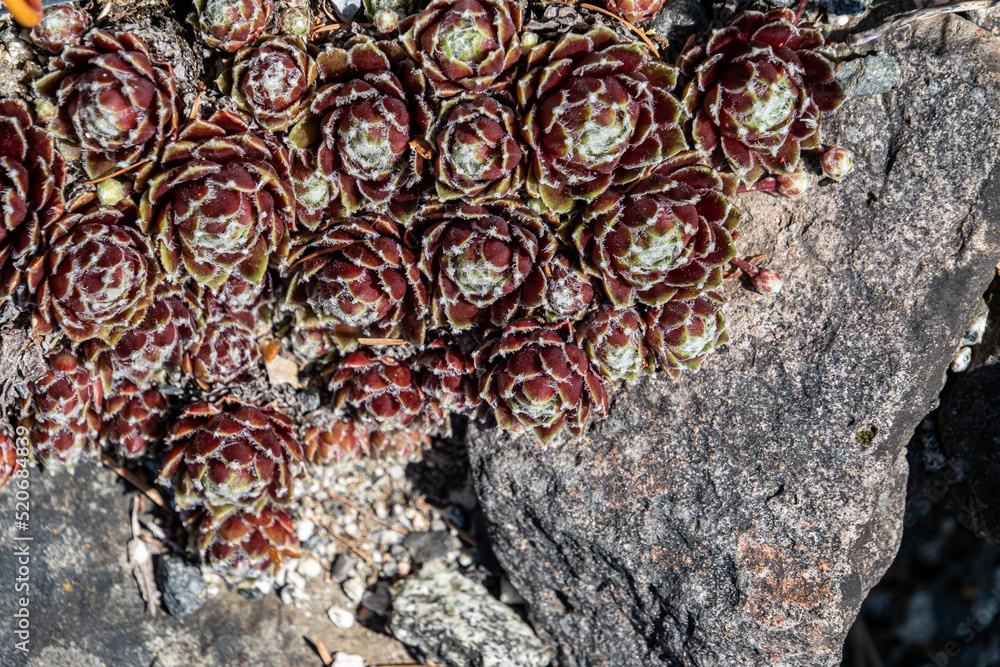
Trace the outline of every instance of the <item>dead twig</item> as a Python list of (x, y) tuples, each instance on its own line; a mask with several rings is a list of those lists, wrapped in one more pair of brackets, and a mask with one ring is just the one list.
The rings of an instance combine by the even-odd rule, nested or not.
[(362, 345), (371, 346), (394, 346), (405, 345), (407, 341), (396, 338), (359, 338), (358, 343)]
[(315, 640), (308, 637), (304, 637), (305, 641), (313, 647), (323, 662), (324, 667), (328, 667), (333, 664), (333, 657), (325, 645), (321, 640)]
[(1000, 0), (962, 0), (946, 4), (924, 8), (903, 14), (880, 27), (851, 35), (846, 40), (849, 46), (858, 46), (880, 38), (894, 31), (911, 23), (944, 14), (964, 12), (990, 8), (1000, 4)]
[(330, 492), (331, 499), (336, 500), (351, 507), (360, 513), (365, 515), (387, 528), (401, 533), (405, 535), (410, 531), (400, 527), (391, 525), (372, 512), (360, 506), (344, 496)]
[(142, 161), (108, 175), (102, 177), (91, 181), (84, 182), (83, 185), (90, 185), (97, 184), (123, 174), (146, 164), (149, 161)]
[(617, 15), (607, 10), (588, 3), (580, 3), (579, 6), (599, 12), (608, 16), (620, 22), (637, 35), (651, 50), (657, 59), (661, 57), (658, 49), (654, 43), (649, 39), (641, 29)]

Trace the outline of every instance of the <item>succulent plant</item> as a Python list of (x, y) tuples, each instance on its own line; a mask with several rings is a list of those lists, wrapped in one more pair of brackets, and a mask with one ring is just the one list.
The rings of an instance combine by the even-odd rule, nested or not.
[(330, 384), (335, 406), (340, 409), (349, 410), (360, 424), (371, 425), (376, 430), (386, 433), (393, 433), (419, 426), (424, 415), (425, 402), (417, 374), (404, 362), (389, 358), (379, 358), (367, 350), (361, 350), (351, 354), (339, 362)]
[(0, 490), (9, 482), (9, 480), (17, 474), (21, 467), (17, 452), (15, 441), (5, 434), (0, 433)]
[(645, 325), (639, 313), (633, 309), (618, 310), (612, 305), (604, 304), (577, 326), (577, 335), (580, 345), (586, 353), (592, 368), (609, 383), (634, 382), (645, 372), (652, 372), (655, 362), (644, 339)]
[(659, 308), (650, 309), (646, 315), (646, 340), (658, 360), (660, 368), (673, 378), (677, 378), (683, 369), (695, 371), (700, 367), (707, 356), (729, 340), (724, 312), (725, 301), (717, 292), (707, 291), (692, 299), (673, 299)]
[(278, 21), (278, 29), (281, 34), (308, 38), (312, 29), (313, 22), (311, 12), (308, 5), (300, 6), (289, 6), (282, 9)]
[(733, 234), (742, 216), (727, 198), (735, 192), (735, 179), (703, 165), (688, 165), (673, 169), (662, 169), (624, 190), (609, 190), (589, 204), (573, 233), (573, 241), (580, 254), (585, 270), (601, 280), (609, 300), (619, 308), (627, 308), (637, 303), (654, 306), (662, 304), (680, 291), (684, 299), (704, 289), (713, 289), (721, 283), (723, 265), (735, 255)]
[(370, 455), (377, 460), (381, 460), (393, 458), (405, 460), (419, 453), (430, 444), (430, 437), (424, 427), (418, 426), (398, 431), (386, 432), (376, 431), (371, 434), (371, 444)]
[(271, 575), (285, 558), (299, 557), (299, 544), (290, 515), (275, 507), (264, 507), (258, 512), (243, 510), (219, 516), (208, 513), (203, 516), (193, 537), (195, 547), (202, 557), (203, 563), (233, 586), (252, 583), (261, 578)]
[(407, 31), (401, 37), (401, 41), (408, 54), (420, 63), (436, 93), (443, 98), (467, 92), (474, 93), (503, 90), (510, 85), (517, 73), (517, 65), (522, 52), (520, 38), (524, 15), (524, 6), (516, 0), (432, 0), (425, 10), (416, 15)]
[(181, 508), (204, 506), (217, 515), (234, 508), (253, 513), (260, 512), (269, 502), (286, 503), (291, 500), (292, 478), (302, 457), (302, 451), (291, 419), (271, 406), (258, 407), (230, 398), (210, 403), (189, 404), (170, 428), (166, 440), (169, 450), (164, 460), (160, 476), (161, 483), (175, 477), (176, 503)]
[(303, 38), (294, 36), (278, 37), (266, 35), (257, 39), (252, 46), (241, 49), (236, 53), (230, 66), (219, 79), (220, 90), (231, 96), (238, 108), (247, 112), (263, 127), (272, 132), (283, 131), (302, 117), (308, 109), (315, 91), (318, 69)]
[(146, 44), (132, 32), (115, 35), (103, 30), (93, 30), (87, 34), (86, 45), (67, 48), (50, 62), (51, 73), (38, 80), (35, 85), (37, 92), (50, 101), (51, 113), (45, 118), (53, 134), (82, 151), (86, 173), (93, 178), (146, 161), (145, 165), (135, 172), (137, 185), (145, 182), (165, 142), (178, 126), (177, 94), (174, 76), (169, 64), (152, 56)]
[(270, 326), (273, 316), (274, 296), (270, 274), (265, 274), (264, 280), (257, 285), (238, 276), (231, 276), (218, 291), (201, 287), (202, 300), (209, 317), (220, 317), (225, 315), (252, 333), (261, 325), (265, 327)]
[(234, 52), (249, 44), (263, 33), (272, 16), (273, 10), (272, 0), (194, 0), (194, 12), (189, 18), (190, 23), (197, 27), (198, 35), (208, 46), (228, 52)]
[(60, 54), (65, 47), (79, 45), (90, 24), (90, 15), (84, 10), (69, 3), (47, 7), (40, 22), (31, 29), (30, 40), (41, 50), (51, 54)]
[(323, 360), (330, 361), (338, 354), (339, 348), (334, 333), (325, 327), (305, 328), (294, 327), (291, 333), (291, 348), (295, 357), (307, 364)]
[(573, 333), (569, 326), (548, 326), (529, 319), (521, 319), (504, 328), (501, 333), (486, 340), (476, 351), (474, 359), (476, 365), (482, 372), (480, 392), (484, 400), (492, 409), (500, 428), (517, 432), (526, 429), (531, 430), (545, 444), (565, 428), (577, 435), (581, 433), (589, 417), (605, 417), (608, 409), (608, 399), (602, 380), (589, 366), (587, 355), (573, 340)]
[(540, 315), (547, 321), (556, 322), (565, 320), (578, 321), (597, 306), (601, 296), (592, 283), (589, 275), (581, 269), (576, 258), (566, 251), (560, 251), (543, 267), (546, 277), (546, 287)]
[(780, 292), (783, 285), (782, 277), (775, 271), (767, 268), (760, 268), (739, 258), (735, 257), (730, 261), (746, 274), (754, 288), (761, 294), (774, 294)]
[(509, 323), (519, 312), (541, 306), (546, 290), (544, 267), (552, 258), (557, 248), (555, 236), (540, 216), (514, 198), (474, 204), (438, 205), (427, 206), (421, 211), (420, 222), (425, 226), (419, 267), (430, 282), (433, 326), (462, 330), (484, 320), (498, 326)]
[(401, 242), (397, 226), (387, 216), (373, 216), (367, 219), (343, 219), (324, 231), (299, 238), (288, 260), (290, 278), (283, 307), (294, 314), (297, 329), (326, 328), (332, 332), (339, 347), (345, 351), (356, 348), (359, 337), (401, 337), (417, 345), (423, 341), (427, 311), (427, 290), (417, 267), (417, 259), (413, 251)]
[(258, 347), (251, 331), (227, 315), (220, 315), (209, 322), (203, 330), (196, 345), (192, 349), (190, 357), (193, 377), (205, 388), (213, 384), (226, 384), (236, 381), (244, 376), (255, 366), (260, 355)]
[(634, 23), (639, 23), (645, 21), (654, 17), (665, 4), (665, 0), (608, 0), (607, 4), (609, 10), (618, 14), (628, 21)]
[(437, 146), (437, 155), (434, 161), (437, 194), (441, 200), (503, 197), (513, 193), (522, 185), (524, 178), (523, 154), (518, 142), (517, 122), (511, 109), (490, 97), (479, 97), (474, 99), (454, 98), (442, 103), (437, 120), (428, 138)]
[(63, 188), (66, 174), (66, 165), (51, 136), (33, 124), (27, 106), (20, 100), (0, 100), (0, 190), (0, 276), (0, 297), (12, 294), (19, 284), (24, 270), (38, 249), (43, 228), (47, 227), (64, 212)]
[(250, 131), (247, 123), (232, 113), (218, 110), (207, 120), (195, 119), (164, 149), (161, 171), (152, 178), (140, 204), (142, 227), (155, 238), (159, 258), (169, 278), (178, 283), (186, 277), (212, 289), (219, 289), (233, 275), (255, 284), (262, 283), (269, 261), (278, 262), (287, 251), (288, 232), (294, 225), (294, 199), (289, 180), (288, 152), (271, 137)]
[(569, 33), (557, 42), (544, 42), (531, 49), (526, 58), (527, 72), (517, 81), (518, 102), (525, 111), (522, 133), (532, 152), (526, 183), (529, 195), (540, 198), (551, 211), (567, 213), (576, 201), (591, 201), (611, 186), (620, 186), (638, 179), (687, 147), (681, 125), (686, 117), (678, 101), (669, 93), (676, 83), (677, 69), (648, 57), (641, 43), (620, 43), (611, 29), (599, 26), (582, 35)]
[(362, 0), (361, 4), (364, 11), (364, 16), (373, 21), (375, 21), (378, 14), (386, 12), (391, 12), (396, 15), (397, 19), (402, 19), (414, 12), (417, 4), (416, 0)]
[(845, 148), (834, 146), (822, 148), (820, 160), (821, 166), (824, 176), (835, 181), (841, 180), (854, 170), (854, 160), (852, 152)]
[(369, 430), (350, 419), (343, 419), (338, 421), (329, 430), (322, 430), (313, 426), (307, 429), (304, 439), (304, 450), (306, 460), (318, 465), (356, 459), (370, 452)]
[(821, 32), (813, 27), (796, 25), (795, 13), (789, 9), (777, 9), (764, 13), (750, 11), (739, 15), (730, 26), (714, 31), (706, 45), (693, 46), (680, 57), (679, 66), (687, 79), (683, 101), (692, 118), (692, 131), (695, 147), (710, 156), (715, 167), (726, 163), (747, 187), (753, 185), (766, 173), (783, 174), (797, 169), (801, 150), (815, 149), (820, 146), (819, 113), (834, 111), (843, 101), (843, 90), (835, 78), (836, 61)]
[(112, 345), (98, 341), (89, 341), (86, 347), (88, 360), (95, 364), (101, 377), (106, 379), (105, 389), (109, 389), (108, 383), (125, 379), (141, 387), (164, 381), (168, 373), (179, 372), (189, 368), (188, 352), (195, 341), (202, 318), (202, 312), (194, 295), (185, 288), (162, 281), (156, 288), (153, 302), (146, 310), (144, 318), (137, 326), (127, 331)]
[(147, 239), (136, 227), (137, 208), (129, 198), (114, 208), (96, 206), (82, 207), (58, 220), (51, 231), (49, 249), (33, 261), (27, 271), (28, 286), (36, 295), (32, 319), (33, 332), (47, 334), (57, 326), (75, 343), (94, 338), (113, 344), (122, 334), (140, 323), (153, 299), (160, 272)]
[(475, 414), (482, 402), (479, 394), (475, 368), (471, 359), (447, 339), (439, 338), (430, 343), (417, 357), (413, 364), (413, 368), (420, 373), (420, 385), (424, 394), (437, 413), (460, 412)]
[(296, 203), (297, 231), (315, 231), (324, 223), (341, 215), (347, 210), (341, 201), (341, 185), (340, 174), (333, 166), (331, 153), (323, 153), (322, 158), (326, 163), (320, 163), (321, 156), (315, 150), (293, 149), (290, 154), (291, 160), (291, 182)]
[(21, 424), (28, 432), (31, 457), (42, 464), (52, 473), (61, 466), (72, 472), (81, 458), (95, 458), (98, 454), (97, 439), (103, 396), (102, 383), (89, 373), (82, 363), (71, 351), (60, 351), (48, 358), (48, 372), (30, 385), (32, 396), (25, 400), (22, 411)]
[(155, 389), (143, 389), (128, 380), (116, 384), (105, 398), (101, 415), (100, 436), (105, 445), (120, 458), (133, 459), (151, 454), (150, 448), (161, 439), (165, 431), (169, 405), (165, 396)]
[(426, 96), (426, 82), (423, 74), (398, 43), (389, 41), (374, 42), (363, 35), (350, 40), (345, 48), (329, 47), (317, 57), (321, 80), (324, 84), (316, 93), (309, 116), (292, 129), (288, 142), (299, 151), (316, 151), (316, 163), (327, 180), (339, 179), (339, 195), (329, 215), (343, 218), (362, 208), (390, 215), (403, 223), (413, 215), (419, 203), (421, 179), (424, 171), (424, 159), (413, 143), (426, 134), (432, 116)]
[(788, 199), (797, 199), (804, 196), (811, 186), (811, 180), (808, 174), (802, 169), (797, 169), (790, 172), (776, 175), (774, 178), (776, 183), (776, 191), (782, 196)]

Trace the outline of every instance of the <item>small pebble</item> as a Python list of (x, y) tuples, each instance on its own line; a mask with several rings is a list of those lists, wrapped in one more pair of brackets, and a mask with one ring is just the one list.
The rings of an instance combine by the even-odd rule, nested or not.
[(315, 523), (310, 519), (306, 518), (301, 520), (296, 527), (296, 535), (300, 542), (304, 542), (311, 538), (315, 531)]
[(330, 667), (366, 667), (366, 660), (360, 655), (341, 652), (337, 652), (334, 656), (333, 662)]
[(459, 565), (463, 567), (468, 567), (472, 565), (475, 560), (469, 552), (464, 552), (459, 556), (458, 561)]
[(525, 605), (526, 602), (507, 577), (503, 576), (500, 580), (500, 601), (508, 605)]
[(350, 577), (354, 570), (358, 559), (351, 556), (346, 556), (342, 554), (338, 554), (334, 559), (331, 568), (331, 578), (334, 583), (340, 584), (344, 582)]
[(385, 616), (388, 612), (390, 601), (390, 590), (387, 582), (381, 581), (371, 590), (366, 592), (361, 602), (362, 606), (372, 612), (381, 616)]
[(411, 564), (407, 561), (400, 561), (397, 566), (397, 572), (400, 577), (404, 577), (408, 576), (411, 570)]
[(286, 576), (286, 581), (297, 589), (304, 590), (306, 583), (306, 581), (304, 577), (296, 571), (289, 571)]
[(315, 578), (319, 576), (323, 573), (324, 569), (321, 563), (317, 560), (313, 558), (306, 558), (298, 565), (298, 572), (306, 578)]
[(363, 597), (365, 590), (365, 585), (363, 580), (359, 577), (355, 576), (345, 581), (342, 585), (342, 589), (346, 596), (353, 602), (358, 603)]
[(393, 578), (397, 574), (398, 570), (398, 566), (395, 560), (385, 560), (382, 565), (382, 576), (389, 578)]
[(414, 532), (426, 532), (431, 527), (426, 517), (422, 514), (417, 513), (412, 519), (412, 524)]
[(355, 523), (351, 523), (344, 526), (344, 533), (350, 537), (354, 538), (358, 537), (359, 533), (359, 526)]
[(293, 604), (295, 600), (294, 597), (294, 586), (287, 585), (281, 588), (279, 596), (283, 604), (289, 605)]
[(352, 612), (337, 605), (333, 605), (327, 609), (327, 614), (331, 622), (337, 627), (344, 629), (348, 629), (354, 626), (355, 621), (355, 617)]
[(405, 474), (404, 468), (398, 465), (395, 465), (388, 468), (387, 473), (391, 479), (396, 480), (400, 480), (404, 478)]

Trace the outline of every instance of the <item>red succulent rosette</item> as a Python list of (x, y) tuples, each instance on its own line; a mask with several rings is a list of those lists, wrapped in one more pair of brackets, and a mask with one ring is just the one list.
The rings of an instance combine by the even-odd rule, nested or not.
[(459, 412), (475, 414), (482, 402), (479, 393), (475, 367), (470, 357), (457, 348), (452, 341), (445, 339), (437, 339), (432, 342), (418, 355), (413, 364), (413, 368), (420, 373), (420, 384), (425, 395), (432, 404), (436, 413)]
[(38, 250), (43, 230), (64, 213), (63, 189), (66, 173), (66, 165), (51, 136), (33, 124), (27, 106), (19, 100), (0, 100), (0, 220), (0, 297), (12, 294), (19, 284), (23, 272)]
[(474, 361), (482, 373), (480, 391), (484, 400), (492, 409), (501, 429), (519, 432), (529, 428), (544, 444), (565, 428), (578, 436), (591, 416), (600, 418), (607, 415), (608, 400), (605, 388), (600, 378), (589, 366), (586, 353), (573, 341), (573, 333), (569, 325), (551, 326), (526, 318), (513, 323), (485, 342), (476, 350)]
[(203, 315), (195, 296), (185, 288), (162, 281), (156, 288), (153, 301), (146, 310), (144, 318), (137, 326), (127, 331), (112, 345), (99, 341), (91, 341), (86, 345), (88, 361), (96, 364), (101, 376), (108, 382), (126, 380), (140, 386), (163, 382), (168, 374), (184, 371), (189, 367), (188, 353), (200, 330)]
[(408, 30), (400, 38), (404, 47), (411, 57), (417, 60), (439, 96), (446, 97), (468, 92), (481, 93), (505, 89), (514, 79), (521, 54), (520, 36), (524, 14), (524, 6), (516, 0), (433, 0), (427, 7), (413, 18)]
[(287, 151), (271, 136), (251, 131), (246, 122), (232, 113), (219, 110), (206, 120), (197, 118), (186, 125), (179, 137), (165, 148), (159, 173), (152, 178), (140, 204), (142, 227), (155, 238), (158, 254), (168, 277), (176, 283), (188, 277), (209, 288), (218, 289), (233, 275), (255, 284), (263, 282), (269, 262), (278, 262), (287, 252), (289, 230), (294, 226), (294, 199), (289, 180), (289, 160)]
[(236, 53), (230, 66), (219, 79), (220, 90), (231, 96), (238, 108), (251, 114), (262, 127), (273, 132), (283, 131), (299, 120), (308, 109), (315, 91), (318, 69), (303, 38), (291, 36), (279, 37), (267, 35), (256, 40), (253, 45), (240, 50)]
[(27, 429), (31, 456), (52, 472), (61, 466), (71, 472), (82, 458), (96, 458), (99, 453), (97, 440), (103, 397), (103, 384), (88, 372), (82, 363), (72, 352), (63, 351), (53, 354), (48, 361), (48, 372), (29, 386), (33, 394), (23, 403), (21, 426)]
[(557, 247), (555, 236), (543, 219), (518, 200), (510, 198), (475, 204), (431, 205), (421, 210), (420, 221), (423, 228), (420, 269), (431, 283), (433, 325), (461, 331), (483, 321), (502, 327), (522, 312), (541, 306), (546, 290), (545, 265), (552, 259)]
[(736, 186), (735, 178), (703, 165), (689, 164), (675, 168), (666, 167), (625, 189), (611, 189), (589, 204), (573, 233), (573, 240), (582, 260), (584, 270), (601, 280), (608, 298), (620, 309), (639, 303), (654, 306), (662, 304), (679, 293), (682, 298), (694, 296), (701, 291), (718, 287), (722, 279), (722, 266), (735, 256), (734, 234), (742, 214), (728, 201)]
[(214, 513), (223, 513), (229, 507), (257, 513), (270, 502), (290, 503), (295, 464), (302, 459), (302, 451), (291, 419), (271, 406), (257, 407), (229, 397), (212, 403), (196, 403), (188, 405), (170, 428), (166, 440), (169, 450), (164, 460), (159, 480), (165, 483), (174, 477), (177, 506), (183, 508), (204, 506)]
[(359, 337), (401, 337), (416, 345), (423, 341), (427, 316), (427, 289), (419, 272), (415, 253), (400, 240), (398, 227), (387, 216), (372, 216), (367, 218), (336, 220), (327, 230), (298, 238), (287, 263), (290, 277), (283, 308), (293, 313), (298, 330), (326, 329), (332, 332), (337, 343), (344, 352), (357, 347)]
[(203, 516), (192, 538), (204, 564), (219, 574), (231, 585), (250, 584), (263, 577), (273, 574), (282, 560), (299, 556), (299, 544), (291, 518), (286, 512), (274, 507), (264, 507), (258, 512), (240, 510), (218, 516), (208, 513)]
[(561, 213), (570, 211), (575, 201), (591, 201), (609, 187), (634, 182), (688, 146), (681, 126), (687, 117), (680, 104), (670, 93), (676, 83), (677, 69), (649, 58), (644, 46), (638, 43), (621, 43), (611, 29), (597, 26), (586, 33), (565, 35), (557, 42), (543, 42), (529, 52), (526, 59), (527, 72), (517, 82), (518, 101), (525, 113), (522, 133), (531, 149), (527, 186), (530, 196), (539, 197), (550, 210)]
[(208, 46), (233, 53), (253, 41), (263, 33), (272, 17), (273, 5), (271, 0), (194, 0), (194, 12), (189, 18), (190, 23), (196, 28), (198, 35)]
[(683, 75), (689, 79), (685, 87), (683, 101), (692, 118), (692, 131), (695, 147), (711, 157), (714, 166), (727, 164), (748, 187), (755, 183), (766, 173), (784, 174), (798, 168), (800, 151), (820, 147), (819, 113), (835, 111), (844, 99), (843, 89), (835, 77), (837, 62), (822, 33), (817, 28), (796, 25), (794, 12), (789, 9), (776, 9), (765, 13), (750, 11), (739, 15), (730, 26), (714, 31), (706, 45), (695, 46), (682, 54), (679, 63)]
[(211, 319), (202, 331), (198, 341), (193, 347), (190, 354), (191, 373), (202, 387), (206, 388), (214, 384), (226, 384), (237, 381), (245, 376), (256, 366), (260, 353), (252, 332), (227, 314), (222, 314)]
[(577, 338), (580, 345), (586, 352), (592, 368), (610, 383), (634, 382), (645, 372), (653, 372), (655, 361), (645, 341), (645, 325), (643, 317), (634, 309), (619, 310), (612, 305), (604, 304), (577, 326)]
[(658, 308), (650, 309), (646, 315), (646, 341), (659, 362), (660, 368), (675, 380), (682, 370), (698, 371), (707, 356), (729, 340), (726, 319), (724, 313), (725, 299), (715, 291), (707, 291), (693, 298), (675, 298)]
[(311, 115), (296, 126), (289, 135), (289, 142), (296, 150), (316, 152), (316, 163), (328, 180), (339, 179), (339, 197), (330, 204), (329, 214), (336, 217), (348, 216), (361, 208), (390, 215), (399, 222), (407, 222), (418, 207), (425, 160), (413, 144), (425, 135), (432, 119), (424, 74), (397, 42), (373, 41), (363, 35), (352, 39), (345, 48), (329, 47), (317, 57), (322, 85), (317, 92), (311, 107)]
[(71, 4), (67, 3), (46, 8), (40, 22), (31, 29), (30, 40), (41, 50), (51, 54), (58, 54), (67, 46), (75, 46), (80, 44), (91, 23), (90, 16), (86, 11)]
[(147, 238), (136, 226), (137, 208), (129, 198), (114, 207), (91, 206), (66, 215), (57, 222), (51, 231), (49, 249), (33, 261), (27, 272), (28, 287), (36, 294), (32, 320), (32, 330), (41, 335), (59, 327), (74, 342), (96, 339), (111, 344), (142, 321), (153, 298), (161, 274)]
[(493, 98), (481, 97), (472, 99), (460, 98), (446, 100), (440, 107), (438, 118), (428, 137), (438, 148), (434, 166), (437, 194), (441, 200), (462, 199), (470, 201), (480, 198), (503, 197), (513, 193), (522, 185), (524, 178), (523, 154), (517, 139), (517, 121), (511, 109)]
[(92, 179), (147, 161), (136, 173), (136, 183), (143, 183), (151, 171), (167, 139), (178, 127), (177, 93), (174, 76), (169, 64), (152, 56), (146, 44), (133, 33), (113, 34), (103, 30), (91, 30), (83, 46), (68, 46), (49, 64), (53, 71), (36, 82), (36, 91), (54, 104), (53, 114), (46, 119), (53, 134), (82, 150), (86, 172)]
[(304, 439), (304, 446), (305, 458), (312, 463), (319, 465), (357, 459), (370, 452), (370, 435), (368, 429), (350, 419), (344, 419), (337, 421), (330, 429), (320, 429), (316, 427), (309, 427), (306, 431)]
[(575, 322), (581, 319), (590, 311), (597, 307), (601, 298), (600, 292), (596, 289), (589, 275), (580, 267), (578, 259), (568, 252), (560, 251), (543, 267), (546, 278), (546, 288), (539, 315), (547, 321), (556, 322), (567, 320)]
[(152, 446), (159, 442), (166, 430), (166, 422), (169, 410), (169, 402), (165, 396), (154, 389), (142, 389), (134, 383), (126, 380), (114, 386), (105, 399), (101, 417), (100, 436), (106, 447), (122, 459), (132, 459), (150, 455)]
[(419, 428), (423, 423), (425, 403), (418, 376), (407, 363), (389, 358), (380, 358), (365, 349), (351, 354), (339, 362), (330, 385), (336, 407), (351, 412), (357, 421), (376, 430), (388, 433), (402, 431), (410, 427)]

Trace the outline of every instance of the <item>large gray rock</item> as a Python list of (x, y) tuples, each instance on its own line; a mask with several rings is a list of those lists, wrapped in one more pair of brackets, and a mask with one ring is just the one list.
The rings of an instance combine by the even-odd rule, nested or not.
[(485, 588), (439, 560), (433, 560), (424, 564), (418, 573), (397, 583), (393, 589), (393, 607), (388, 629), (403, 643), (414, 646), (435, 663), (455, 667), (544, 667), (550, 663), (550, 655), (529, 627), (513, 610), (491, 596)]
[(879, 47), (899, 62), (902, 80), (889, 95), (849, 100), (827, 123), (827, 139), (854, 150), (858, 170), (840, 184), (816, 189), (795, 203), (756, 194), (740, 199), (747, 214), (738, 245), (747, 256), (764, 252), (786, 280), (784, 289), (774, 300), (728, 285), (733, 342), (700, 371), (675, 383), (653, 378), (616, 395), (610, 417), (578, 441), (545, 446), (482, 429), (469, 437), (474, 473), (499, 560), (529, 604), (537, 632), (558, 649), (559, 665), (662, 666), (750, 665), (819, 667), (839, 664), (842, 643), (864, 597), (889, 565), (898, 546), (907, 473), (905, 445), (943, 385), (945, 369), (1000, 255), (1000, 44), (960, 18), (942, 18), (900, 31)]

